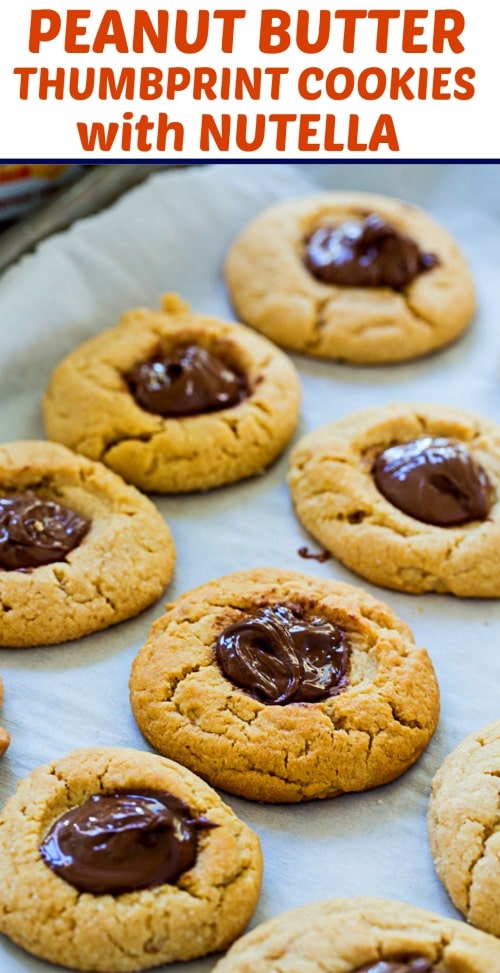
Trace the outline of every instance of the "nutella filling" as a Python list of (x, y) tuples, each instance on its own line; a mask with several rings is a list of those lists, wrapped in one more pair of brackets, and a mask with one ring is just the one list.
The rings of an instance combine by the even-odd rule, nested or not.
[(218, 663), (224, 674), (232, 683), (266, 704), (284, 704), (294, 702), (313, 702), (341, 693), (348, 683), (350, 651), (345, 633), (335, 625), (320, 617), (306, 616), (298, 605), (278, 604), (259, 609), (251, 616), (226, 628), (219, 636), (215, 650)]
[(386, 499), (403, 512), (420, 521), (438, 526), (455, 526), (471, 521), (484, 519), (489, 513), (492, 495), (492, 486), (485, 471), (473, 458), (464, 444), (441, 437), (423, 437), (416, 440), (388, 448), (377, 456), (372, 471), (376, 486)]
[(435, 267), (439, 261), (435, 255), (422, 252), (415, 241), (403, 234), (376, 214), (371, 214), (361, 221), (348, 221), (337, 227), (327, 226), (319, 227), (306, 241), (304, 261), (307, 268), (314, 277), (329, 284), (362, 287), (388, 287), (397, 291), (403, 289), (418, 275)]
[(41, 856), (49, 868), (76, 889), (96, 895), (103, 894), (117, 895), (144, 888), (153, 888), (166, 883), (174, 885), (180, 875), (192, 867), (196, 860), (198, 848), (198, 831), (216, 826), (203, 817), (194, 817), (186, 804), (168, 792), (141, 790), (134, 793), (119, 792), (109, 795), (94, 795), (83, 804), (66, 812), (54, 823), (40, 846)]
[(52, 500), (41, 497), (30, 491), (26, 493), (0, 498), (0, 568), (7, 570), (29, 569), (63, 560), (69, 552), (78, 546), (90, 529), (91, 521), (69, 508)]
[(146, 411), (166, 417), (183, 417), (212, 412), (237, 405), (248, 395), (248, 386), (245, 376), (206, 349), (196, 345), (175, 347), (168, 355), (160, 354), (135, 366), (125, 377), (131, 391), (138, 405)]
[[(434, 973), (438, 968), (429, 960), (423, 957), (416, 957), (412, 959), (396, 960), (377, 960), (357, 968), (351, 973)], [(441, 966), (439, 970), (445, 970)]]
[(317, 553), (311, 552), (306, 546), (302, 546), (304, 547), (299, 548), (297, 552), (301, 558), (306, 559), (310, 559), (318, 561), (319, 563), (323, 563), (331, 559), (332, 557), (331, 553), (327, 550), (323, 550)]

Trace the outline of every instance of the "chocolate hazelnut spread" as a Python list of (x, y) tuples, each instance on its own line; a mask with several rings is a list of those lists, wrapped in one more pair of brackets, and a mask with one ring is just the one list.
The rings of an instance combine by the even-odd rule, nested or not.
[[(433, 973), (438, 969), (432, 962), (423, 957), (414, 957), (416, 958), (401, 960), (377, 960), (356, 969), (351, 973)], [(445, 967), (440, 967), (439, 969), (443, 971)]]
[(203, 817), (194, 817), (186, 804), (168, 792), (140, 790), (133, 793), (96, 794), (79, 806), (69, 810), (54, 823), (40, 846), (42, 858), (49, 868), (78, 890), (95, 894), (119, 894), (139, 889), (152, 888), (166, 883), (174, 885), (180, 875), (192, 867), (196, 860), (198, 848), (198, 831), (216, 826)]
[(302, 559), (310, 559), (318, 561), (319, 563), (323, 563), (332, 558), (332, 556), (330, 552), (326, 550), (316, 553), (310, 551), (306, 546), (302, 546), (297, 552)]
[(420, 521), (439, 526), (455, 526), (474, 520), (484, 519), (489, 513), (492, 494), (492, 486), (485, 471), (474, 459), (465, 445), (443, 437), (422, 437), (415, 440), (388, 448), (377, 455), (372, 472), (377, 488), (394, 506)]
[(304, 261), (307, 268), (313, 276), (327, 283), (346, 286), (367, 287), (388, 287), (398, 291), (406, 287), (416, 276), (438, 265), (438, 258), (432, 254), (423, 253), (415, 241), (403, 234), (376, 214), (370, 214), (365, 219), (348, 221), (337, 227), (323, 226), (314, 231), (306, 241)]
[(175, 348), (167, 355), (160, 354), (135, 366), (125, 377), (132, 393), (140, 407), (150, 412), (166, 417), (182, 417), (208, 413), (235, 406), (249, 394), (245, 376), (203, 347), (192, 344)]
[(90, 521), (70, 508), (54, 501), (37, 496), (34, 492), (28, 491), (22, 494), (0, 498), (0, 568), (7, 570), (22, 570), (62, 561), (69, 552), (78, 546), (90, 529)]
[(257, 609), (255, 613), (227, 628), (220, 634), (216, 644), (216, 658), (225, 676), (233, 683), (264, 703), (275, 704), (314, 702), (341, 692), (348, 684), (350, 651), (346, 635), (340, 628), (323, 618), (307, 615), (296, 605), (278, 604)]

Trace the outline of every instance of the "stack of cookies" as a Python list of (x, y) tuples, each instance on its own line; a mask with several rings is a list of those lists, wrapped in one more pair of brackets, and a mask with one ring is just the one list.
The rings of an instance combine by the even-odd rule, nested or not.
[[(367, 582), (407, 594), (434, 592), (474, 599), (500, 597), (500, 428), (488, 419), (457, 408), (426, 403), (391, 403), (353, 413), (301, 437), (290, 454), (287, 480), (297, 518), (332, 560), (317, 577), (282, 566), (240, 569), (237, 547), (231, 553), (233, 571), (176, 597), (144, 638), (130, 673), (130, 705), (138, 728), (156, 753), (111, 745), (82, 748), (32, 771), (9, 800), (0, 819), (0, 929), (18, 945), (53, 964), (105, 973), (141, 970), (226, 949), (243, 933), (257, 905), (263, 879), (259, 836), (219, 798), (214, 787), (251, 802), (291, 805), (368, 791), (401, 778), (423, 754), (439, 724), (440, 694), (434, 665), (404, 620), (370, 592), (335, 579), (335, 559)], [(0, 645), (11, 647), (48, 645), (80, 638), (135, 616), (157, 599), (173, 578), (175, 555), (173, 536), (160, 511), (158, 495), (183, 495), (193, 521), (201, 516), (200, 493), (264, 474), (283, 452), (298, 428), (301, 392), (299, 374), (285, 350), (356, 365), (382, 365), (424, 356), (456, 340), (470, 323), (475, 307), (474, 286), (465, 260), (451, 235), (414, 206), (372, 194), (324, 193), (275, 205), (243, 230), (226, 256), (226, 280), (238, 323), (194, 312), (178, 294), (165, 294), (159, 311), (137, 309), (66, 356), (48, 380), (42, 408), (48, 441), (18, 441), (0, 449)], [(449, 756), (435, 777), (428, 812), (430, 846), (438, 874), (456, 907), (475, 928), (384, 897), (330, 898), (279, 916), (242, 937), (216, 966), (219, 973), (306, 973), (500, 973), (500, 844), (499, 817), (500, 727), (498, 721), (473, 733)], [(301, 809), (282, 810), (284, 828)], [(243, 816), (252, 820), (252, 805), (238, 804)]]

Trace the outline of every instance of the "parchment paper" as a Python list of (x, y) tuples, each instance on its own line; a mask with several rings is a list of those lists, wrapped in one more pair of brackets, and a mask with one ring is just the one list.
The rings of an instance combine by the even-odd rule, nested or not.
[[(402, 399), (444, 402), (467, 407), (500, 421), (500, 384), (498, 354), (500, 271), (500, 169), (493, 165), (302, 165), (216, 165), (160, 173), (104, 212), (51, 239), (5, 274), (0, 283), (0, 439), (43, 437), (39, 401), (53, 366), (79, 342), (113, 323), (122, 311), (134, 305), (157, 306), (160, 293), (175, 289), (201, 311), (232, 316), (220, 270), (233, 236), (261, 209), (279, 198), (307, 193), (320, 186), (387, 191), (423, 205), (459, 237), (477, 282), (480, 309), (470, 333), (449, 349), (416, 363), (387, 367), (356, 368), (294, 356), (304, 388), (300, 434), (355, 409)], [(417, 642), (428, 647), (442, 690), (442, 717), (437, 733), (419, 763), (396, 782), (370, 792), (297, 806), (264, 806), (227, 796), (227, 803), (260, 834), (265, 858), (264, 884), (254, 924), (292, 907), (326, 897), (365, 894), (397, 898), (449, 916), (458, 916), (434, 873), (426, 832), (426, 810), (431, 779), (448, 752), (466, 735), (498, 717), (500, 604), (441, 596), (409, 596), (370, 586), (333, 560), (323, 564), (302, 560), (296, 551), (303, 544), (318, 549), (294, 518), (285, 481), (286, 455), (264, 476), (206, 494), (155, 500), (173, 529), (179, 561), (168, 599), (200, 583), (233, 570), (263, 565), (281, 566), (359, 584), (387, 602), (413, 629)], [(136, 619), (79, 641), (51, 648), (0, 650), (0, 669), (7, 692), (0, 720), (13, 734), (10, 750), (0, 763), (0, 797), (2, 804), (14, 789), (16, 780), (38, 765), (80, 746), (123, 745), (147, 749), (129, 711), (127, 684), (131, 662), (166, 598)], [(4, 973), (55, 970), (1, 939), (0, 970)], [(195, 973), (212, 969), (214, 957), (174, 968)]]

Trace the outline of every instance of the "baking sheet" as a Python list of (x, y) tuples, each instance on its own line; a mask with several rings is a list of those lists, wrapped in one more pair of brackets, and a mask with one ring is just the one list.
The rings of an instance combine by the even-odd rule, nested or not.
[[(500, 382), (497, 339), (500, 250), (500, 168), (494, 165), (219, 165), (162, 172), (100, 214), (43, 243), (35, 254), (24, 258), (0, 279), (0, 440), (43, 437), (39, 402), (53, 366), (78, 343), (114, 322), (122, 311), (134, 305), (157, 306), (160, 293), (176, 289), (199, 311), (232, 316), (221, 273), (223, 257), (238, 230), (261, 209), (277, 199), (313, 191), (319, 186), (373, 190), (399, 195), (424, 206), (458, 236), (477, 282), (480, 309), (470, 333), (449, 349), (413, 364), (357, 368), (293, 356), (303, 384), (303, 416), (296, 436), (355, 409), (404, 399), (443, 402), (471, 408), (500, 422)], [(265, 861), (263, 889), (253, 924), (298, 905), (331, 896), (374, 895), (397, 898), (448, 916), (458, 916), (435, 874), (427, 842), (425, 818), (430, 782), (445, 756), (467, 734), (498, 717), (500, 602), (396, 594), (365, 583), (333, 560), (323, 564), (302, 560), (297, 552), (304, 543), (317, 550), (292, 513), (286, 482), (287, 454), (262, 477), (206, 494), (154, 499), (173, 530), (179, 557), (169, 598), (223, 573), (264, 565), (289, 568), (360, 585), (387, 602), (413, 629), (417, 642), (428, 647), (442, 690), (442, 717), (436, 734), (419, 763), (396, 782), (369, 792), (295, 806), (265, 806), (226, 796), (227, 802), (261, 837)], [(18, 779), (35, 767), (80, 746), (121, 745), (147, 749), (129, 711), (127, 686), (130, 666), (154, 619), (161, 615), (164, 598), (138, 618), (79, 641), (56, 647), (0, 651), (0, 670), (7, 690), (0, 721), (13, 734), (10, 749), (0, 763), (0, 800), (3, 805)], [(55, 970), (53, 965), (34, 959), (1, 937), (0, 966), (2, 973)], [(206, 973), (216, 962), (214, 957), (169, 968), (184, 973)]]

